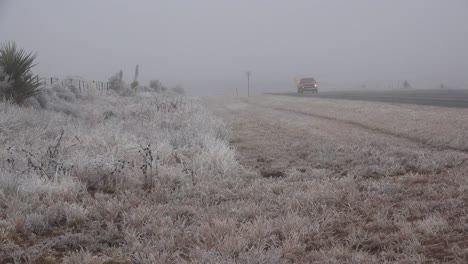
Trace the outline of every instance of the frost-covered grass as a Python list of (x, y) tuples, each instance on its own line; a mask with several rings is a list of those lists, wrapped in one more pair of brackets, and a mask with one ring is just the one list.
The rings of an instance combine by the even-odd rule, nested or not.
[[(468, 259), (466, 225), (468, 218), (467, 204), (468, 200), (468, 153), (451, 148), (460, 148), (464, 145), (450, 145), (450, 136), (465, 137), (468, 132), (455, 129), (467, 125), (460, 122), (465, 119), (464, 110), (411, 106), (407, 113), (419, 114), (406, 117), (397, 105), (333, 100), (315, 100), (270, 96), (205, 100), (211, 107), (228, 121), (233, 131), (233, 139), (241, 156), (241, 163), (259, 171), (265, 178), (254, 182), (239, 195), (244, 199), (231, 216), (248, 223), (241, 224), (240, 230), (249, 229), (244, 233), (239, 230), (230, 242), (249, 241), (246, 234), (251, 234), (263, 243), (261, 256), (272, 258), (267, 261), (279, 263), (467, 263)], [(446, 124), (443, 129), (437, 126), (436, 116), (447, 118), (439, 122)], [(409, 121), (418, 117), (418, 123)], [(429, 139), (428, 143), (423, 145), (423, 139)], [(379, 120), (374, 124), (368, 120)]]
[(342, 100), (305, 98), (297, 98), (286, 96), (264, 96), (252, 99), (252, 102), (266, 107), (273, 106), (279, 109), (288, 110), (292, 110), (298, 113), (312, 114), (314, 115), (346, 122), (354, 122), (372, 129), (385, 131), (396, 136), (405, 137), (437, 147), (449, 147), (464, 150), (468, 150), (468, 109), (460, 108), (446, 108), (442, 107), (405, 104)]
[(171, 242), (183, 227), (190, 224), (191, 218), (222, 199), (217, 193), (237, 186), (241, 180), (238, 176), (244, 170), (237, 164), (235, 150), (228, 145), (229, 132), (222, 121), (211, 114), (197, 100), (153, 93), (138, 93), (132, 96), (104, 95), (81, 96), (67, 88), (56, 86), (48, 90), (41, 96), (29, 102), (30, 108), (21, 108), (14, 105), (0, 105), (0, 263), (10, 262), (29, 263), (48, 260), (54, 262), (84, 263), (88, 260), (122, 258), (138, 263), (146, 259), (147, 263), (174, 261), (179, 258), (181, 248)]
[[(0, 105), (0, 263), (326, 263), (411, 263), (454, 262), (465, 263), (468, 259), (466, 228), (468, 195), (468, 171), (461, 165), (468, 155), (459, 151), (430, 149), (419, 144), (328, 120), (317, 119), (271, 108), (300, 107), (272, 99), (258, 100), (254, 106), (248, 101), (232, 102), (217, 101), (221, 108), (238, 118), (230, 125), (243, 125), (247, 134), (237, 135), (247, 141), (250, 136), (263, 145), (250, 145), (254, 152), (270, 155), (287, 169), (282, 177), (268, 178), (243, 168), (238, 162), (239, 154), (229, 143), (233, 138), (224, 122), (207, 110), (196, 100), (152, 93), (137, 93), (131, 96), (80, 94), (57, 87), (44, 94), (47, 104), (42, 105), (40, 99), (30, 102), (31, 108), (22, 108), (12, 105)], [(351, 115), (338, 104), (322, 104), (322, 114)], [(428, 128), (432, 117), (422, 115), (422, 127)], [(295, 158), (301, 159), (301, 168), (286, 162)], [(437, 132), (438, 142), (446, 142)], [(391, 108), (385, 114), (399, 111)]]

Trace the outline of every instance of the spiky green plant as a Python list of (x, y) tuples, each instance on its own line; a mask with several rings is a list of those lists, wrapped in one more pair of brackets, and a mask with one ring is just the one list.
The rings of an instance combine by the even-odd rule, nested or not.
[(40, 94), (42, 84), (39, 79), (39, 77), (31, 72), (32, 68), (37, 65), (35, 62), (37, 55), (31, 52), (27, 52), (22, 48), (18, 48), (14, 42), (9, 42), (0, 46), (0, 67), (2, 67), (5, 73), (9, 77), (10, 85), (7, 89), (2, 89), (0, 97), (4, 100), (11, 101), (21, 105), (27, 98)]

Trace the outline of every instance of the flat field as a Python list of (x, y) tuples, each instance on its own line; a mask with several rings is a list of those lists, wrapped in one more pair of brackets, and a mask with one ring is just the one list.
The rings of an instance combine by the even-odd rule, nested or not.
[(0, 104), (0, 263), (318, 263), (466, 263), (468, 259), (468, 176), (468, 119), (468, 109), (462, 109), (352, 101), (272, 96), (245, 98), (222, 98), (197, 100), (153, 93), (138, 93), (123, 97), (115, 94), (82, 96), (59, 86), (48, 92), (48, 104), (45, 109), (23, 108), (6, 104)]
[(241, 164), (257, 172), (259, 179), (248, 189), (252, 196), (263, 196), (245, 201), (245, 207), (256, 207), (254, 224), (263, 223), (265, 233), (277, 236), (274, 249), (281, 249), (281, 259), (293, 262), (342, 263), (401, 263), (466, 262), (468, 251), (468, 217), (466, 208), (468, 180), (468, 109), (463, 109), (403, 104), (289, 97), (285, 96), (261, 96), (257, 97), (207, 100), (207, 104), (228, 122), (233, 134), (231, 141), (237, 147)]

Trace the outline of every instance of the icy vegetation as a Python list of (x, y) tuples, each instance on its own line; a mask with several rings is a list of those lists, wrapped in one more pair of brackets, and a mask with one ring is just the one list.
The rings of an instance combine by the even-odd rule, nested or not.
[[(416, 124), (401, 118), (390, 125), (385, 122), (368, 124), (370, 119), (394, 118), (400, 110), (378, 105), (316, 100), (299, 104), (292, 99), (265, 97), (245, 99), (218, 99), (208, 105), (230, 121), (229, 127), (197, 100), (181, 96), (175, 91), (161, 89), (159, 83), (153, 82), (153, 92), (122, 90), (82, 94), (71, 86), (49, 86), (39, 95), (29, 99), (21, 106), (3, 102), (0, 107), (0, 263), (129, 263), (428, 263), (437, 262), (464, 263), (468, 258), (466, 232), (468, 189), (466, 162), (468, 155), (460, 149), (466, 143), (446, 141), (439, 130), (427, 135), (424, 131), (437, 116), (450, 116), (442, 110), (413, 107), (420, 119)], [(366, 112), (366, 116), (349, 113), (356, 112)], [(263, 168), (279, 170), (264, 173)], [(240, 147), (234, 150), (230, 141)], [(452, 120), (465, 118), (451, 116)]]
[[(136, 92), (132, 96), (106, 95), (82, 95), (73, 88), (56, 85), (45, 89), (40, 95), (30, 99), (24, 107), (1, 102), (0, 124), (0, 263), (31, 263), (46, 259), (55, 263), (79, 263), (116, 258), (124, 258), (136, 263), (165, 263), (181, 259), (183, 246), (176, 243), (191, 243), (179, 237), (185, 229), (208, 215), (206, 208), (217, 204), (226, 199), (225, 195), (243, 180), (236, 176), (243, 173), (235, 158), (235, 150), (228, 145), (229, 133), (224, 123), (204, 109), (198, 101), (168, 93), (152, 93)], [(198, 223), (208, 224), (208, 218)]]

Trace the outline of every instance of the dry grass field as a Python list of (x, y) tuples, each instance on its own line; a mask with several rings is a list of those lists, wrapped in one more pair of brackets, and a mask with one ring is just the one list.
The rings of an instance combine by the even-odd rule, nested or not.
[(248, 98), (207, 100), (211, 108), (228, 121), (233, 131), (232, 141), (238, 148), (241, 163), (248, 168), (258, 172), (259, 178), (249, 190), (263, 195), (262, 200), (252, 201), (252, 206), (256, 206), (255, 220), (268, 223), (264, 232), (278, 239), (275, 249), (282, 252), (276, 262), (310, 263), (466, 263), (468, 259), (468, 217), (466, 206), (468, 199), (468, 174), (467, 157), (468, 111), (463, 109), (450, 109), (426, 106), (403, 105), (368, 102), (270, 96)]
[(468, 201), (467, 152), (467, 110), (417, 106), (264, 96), (249, 98), (233, 98), (197, 100), (153, 93), (138, 93), (131, 96), (107, 95), (80, 96), (64, 89), (56, 89), (48, 95), (52, 99), (46, 109), (25, 108), (4, 104), (0, 106), (0, 263), (345, 263), (466, 263), (468, 259), (468, 217), (466, 206)]
[[(207, 232), (216, 207), (229, 196), (242, 180), (238, 175), (246, 175), (236, 161), (235, 151), (228, 144), (229, 132), (222, 121), (214, 117), (195, 100), (175, 96), (152, 93), (141, 93), (130, 96), (106, 95), (82, 96), (64, 87), (57, 87), (46, 91), (47, 109), (23, 108), (6, 104), (0, 105), (0, 263), (112, 263), (179, 263), (184, 260), (197, 259), (208, 253), (211, 234), (199, 234), (194, 231), (203, 229)], [(206, 248), (195, 249), (193, 239), (205, 240)]]

